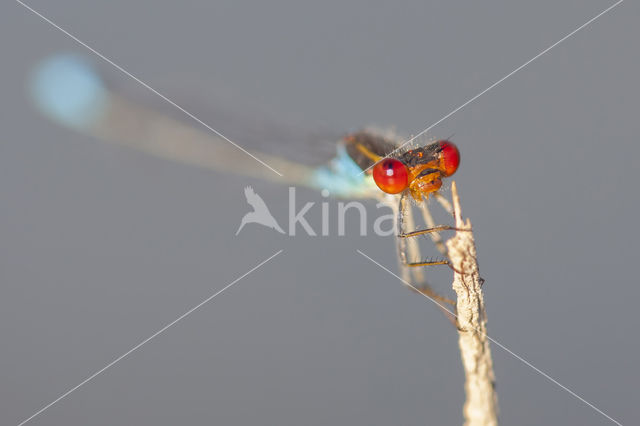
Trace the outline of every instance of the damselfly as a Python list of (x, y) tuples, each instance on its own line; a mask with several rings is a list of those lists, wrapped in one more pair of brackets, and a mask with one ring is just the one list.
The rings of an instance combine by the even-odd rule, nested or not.
[[(332, 195), (343, 198), (373, 198), (387, 203), (395, 212), (398, 242), (397, 249), (402, 278), (438, 301), (454, 304), (450, 300), (432, 291), (425, 280), (421, 266), (450, 264), (446, 259), (424, 260), (416, 237), (429, 234), (440, 252), (446, 257), (446, 249), (438, 232), (453, 229), (449, 226), (435, 225), (427, 205), (428, 197), (433, 196), (451, 214), (451, 206), (439, 192), (443, 180), (456, 172), (461, 157), (456, 146), (448, 140), (440, 140), (420, 146), (399, 147), (400, 141), (388, 135), (367, 130), (347, 135), (338, 142), (335, 157), (324, 164), (314, 167), (273, 155), (251, 151), (253, 155), (274, 169), (280, 171), (281, 175), (266, 167), (221, 136), (194, 127), (128, 100), (108, 88), (88, 61), (76, 55), (57, 55), (43, 62), (34, 72), (30, 87), (34, 101), (41, 111), (59, 124), (107, 141), (116, 142), (146, 153), (188, 164), (286, 183), (328, 190)], [(412, 203), (420, 209), (427, 228), (416, 230)]]

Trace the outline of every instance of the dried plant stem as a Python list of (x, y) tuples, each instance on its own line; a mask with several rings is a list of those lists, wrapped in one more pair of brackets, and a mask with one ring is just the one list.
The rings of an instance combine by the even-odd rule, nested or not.
[[(448, 254), (454, 271), (453, 289), (457, 295), (457, 320), (459, 332), (459, 346), (466, 379), (465, 384), (466, 399), (463, 410), (466, 426), (482, 426), (497, 425), (498, 408), (491, 354), (486, 328), (486, 315), (477, 262), (474, 238), (471, 231), (457, 231), (455, 236), (447, 241)], [(462, 218), (459, 199), (455, 182), (452, 182), (452, 190), (455, 224), (456, 228), (472, 230), (470, 220), (464, 222)]]

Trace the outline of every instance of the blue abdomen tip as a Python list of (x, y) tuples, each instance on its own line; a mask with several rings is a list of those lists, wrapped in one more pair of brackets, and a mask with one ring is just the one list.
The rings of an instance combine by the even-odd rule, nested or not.
[(80, 55), (72, 54), (59, 54), (48, 58), (39, 64), (32, 73), (29, 84), (32, 98), (40, 110), (47, 116), (64, 125), (79, 128), (91, 126), (98, 120), (106, 108), (108, 100), (108, 94), (101, 79), (89, 62)]

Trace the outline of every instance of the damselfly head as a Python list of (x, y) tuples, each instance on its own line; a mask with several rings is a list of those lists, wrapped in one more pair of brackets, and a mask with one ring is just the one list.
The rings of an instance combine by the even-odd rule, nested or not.
[(447, 140), (440, 140), (425, 146), (413, 148), (392, 157), (380, 159), (373, 167), (373, 178), (378, 187), (385, 193), (396, 194), (409, 189), (413, 197), (418, 200), (439, 189), (442, 184), (442, 178), (448, 177), (454, 174), (458, 168), (460, 161), (460, 154), (456, 145)]

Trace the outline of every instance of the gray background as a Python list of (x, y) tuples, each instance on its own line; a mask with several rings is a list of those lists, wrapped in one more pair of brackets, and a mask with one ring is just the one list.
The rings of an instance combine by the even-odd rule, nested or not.
[[(290, 238), (253, 225), (234, 238), (240, 217), (248, 210), (241, 188), (251, 183), (282, 223), (287, 216), (286, 187), (182, 166), (102, 143), (57, 126), (41, 117), (26, 100), (25, 84), (27, 72), (48, 53), (85, 50), (16, 3), (4, 2), (0, 9), (2, 66), (0, 114), (0, 424), (14, 425), (282, 247), (283, 254), (32, 421), (33, 425), (320, 425), (461, 424), (464, 395), (456, 332), (438, 309), (355, 252), (358, 247), (395, 271), (393, 239), (374, 237)], [(638, 4), (628, 1), (432, 130), (433, 137), (454, 135), (464, 157), (457, 178), (465, 213), (473, 222), (485, 284), (489, 334), (624, 424), (638, 424), (638, 255), (639, 61)], [(175, 97), (220, 131), (232, 134), (239, 123), (221, 122), (207, 112), (209, 105), (256, 111), (297, 127), (345, 132), (367, 124), (394, 125), (404, 133), (418, 132), (610, 5), (611, 1), (353, 2), (56, 1), (32, 0), (29, 4), (170, 97)], [(606, 419), (494, 345), (493, 349), (502, 424), (609, 424)], [(113, 84), (153, 106), (162, 103), (106, 64), (100, 66)], [(323, 201), (317, 192), (300, 190), (300, 201)], [(183, 94), (200, 93), (199, 101)], [(451, 280), (446, 270), (438, 279)]]

